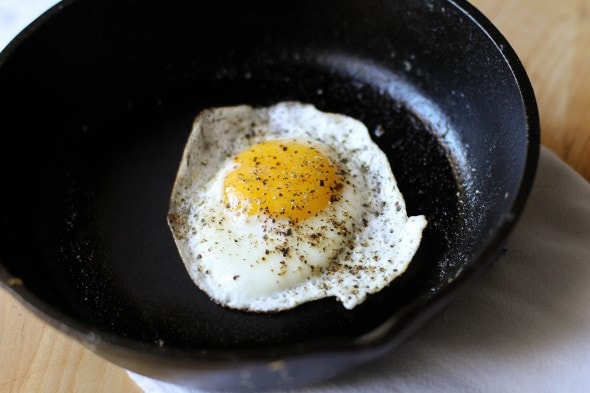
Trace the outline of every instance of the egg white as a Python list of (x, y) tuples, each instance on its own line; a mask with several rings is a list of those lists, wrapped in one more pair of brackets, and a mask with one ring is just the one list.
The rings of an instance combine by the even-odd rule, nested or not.
[[(179, 252), (192, 281), (215, 301), (227, 307), (253, 311), (277, 311), (291, 308), (308, 301), (334, 296), (348, 309), (354, 308), (370, 294), (379, 291), (405, 271), (417, 249), (426, 223), (424, 216), (407, 217), (403, 196), (398, 189), (386, 156), (372, 141), (366, 127), (360, 122), (347, 116), (321, 112), (313, 106), (287, 101), (267, 108), (255, 109), (249, 106), (228, 107), (205, 110), (196, 119), (182, 158), (171, 198), (168, 219)], [(232, 157), (253, 144), (268, 140), (288, 138), (315, 142), (324, 153), (346, 170), (347, 182), (338, 201), (334, 202), (326, 213), (305, 220), (295, 225), (284, 219), (230, 214), (223, 203), (223, 180), (232, 167)], [(340, 230), (330, 231), (327, 224), (337, 222)]]

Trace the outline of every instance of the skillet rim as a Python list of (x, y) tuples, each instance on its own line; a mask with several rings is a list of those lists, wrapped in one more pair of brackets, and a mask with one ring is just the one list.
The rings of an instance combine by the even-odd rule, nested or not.
[[(278, 358), (287, 358), (316, 353), (354, 353), (388, 349), (404, 341), (414, 332), (435, 316), (471, 282), (479, 276), (497, 255), (506, 241), (523, 211), (534, 181), (540, 152), (540, 119), (533, 87), (523, 65), (513, 48), (490, 20), (466, 0), (446, 0), (449, 4), (461, 12), (486, 35), (502, 55), (506, 64), (512, 72), (520, 93), (525, 112), (527, 140), (525, 164), (518, 190), (510, 208), (501, 221), (488, 235), (482, 246), (456, 278), (427, 299), (415, 299), (371, 331), (355, 338), (331, 338), (315, 339), (296, 344), (286, 344), (257, 348), (219, 349), (207, 349), (164, 347), (124, 337), (111, 332), (98, 329), (87, 323), (66, 315), (25, 288), (9, 284), (12, 278), (0, 261), (0, 286), (43, 321), (49, 323), (59, 330), (73, 337), (94, 351), (104, 346), (106, 350), (118, 353), (141, 353), (160, 360), (173, 360), (194, 363), (200, 360), (220, 364), (241, 361), (257, 361)], [(13, 51), (41, 26), (64, 8), (83, 0), (64, 0), (54, 5), (37, 18), (16, 36), (0, 53), (0, 70)]]

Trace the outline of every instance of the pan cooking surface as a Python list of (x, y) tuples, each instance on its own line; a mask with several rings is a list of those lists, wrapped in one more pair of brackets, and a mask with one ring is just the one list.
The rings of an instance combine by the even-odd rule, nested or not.
[[(54, 289), (64, 309), (103, 329), (148, 342), (178, 346), (216, 348), (297, 343), (310, 338), (354, 336), (370, 331), (390, 316), (392, 312), (417, 295), (437, 286), (455, 270), (447, 265), (449, 245), (460, 223), (460, 193), (451, 157), (430, 128), (396, 98), (387, 96), (379, 86), (371, 86), (340, 71), (300, 59), (297, 63), (280, 62), (258, 66), (249, 64), (247, 69), (218, 71), (215, 78), (194, 81), (183, 90), (175, 90), (166, 95), (128, 102), (117, 110), (75, 125), (70, 132), (76, 136), (63, 144), (61, 167), (49, 169), (46, 185), (53, 197), (41, 209), (52, 213), (44, 218), (45, 232), (41, 235), (51, 239), (46, 245), (44, 263), (51, 264), (52, 280), (59, 284)], [(430, 222), (421, 247), (407, 273), (391, 286), (351, 312), (330, 298), (276, 314), (255, 314), (226, 310), (210, 301), (191, 281), (177, 253), (166, 219), (170, 194), (182, 152), (195, 115), (205, 107), (246, 103), (257, 106), (268, 105), (283, 100), (296, 100), (313, 103), (322, 110), (344, 113), (360, 119), (373, 131), (378, 130), (374, 138), (388, 155), (411, 215), (426, 214)]]

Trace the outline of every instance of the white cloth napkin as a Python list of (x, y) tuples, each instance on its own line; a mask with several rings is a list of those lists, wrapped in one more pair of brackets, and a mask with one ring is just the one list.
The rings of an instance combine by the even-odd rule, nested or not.
[(17, 34), (38, 16), (50, 7), (58, 2), (58, 0), (0, 0), (0, 50), (4, 48)]
[[(536, 180), (524, 213), (509, 240), (506, 254), (497, 261), (435, 320), (406, 343), (383, 358), (346, 375), (324, 383), (296, 390), (302, 393), (370, 392), (532, 392), (590, 392), (590, 184), (547, 149), (542, 149)], [(130, 377), (147, 393), (195, 393), (200, 391), (183, 389), (129, 372)]]

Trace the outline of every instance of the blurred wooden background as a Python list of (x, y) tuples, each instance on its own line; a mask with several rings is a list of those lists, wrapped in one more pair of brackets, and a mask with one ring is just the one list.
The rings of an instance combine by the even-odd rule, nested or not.
[[(541, 118), (543, 144), (555, 152), (588, 180), (590, 177), (590, 61), (590, 0), (473, 0), (473, 4), (481, 10), (507, 38), (523, 62), (536, 92)], [(41, 321), (4, 291), (0, 291), (0, 392), (20, 393), (41, 392), (139, 392), (138, 388), (127, 376), (125, 371), (103, 360), (73, 340)]]

